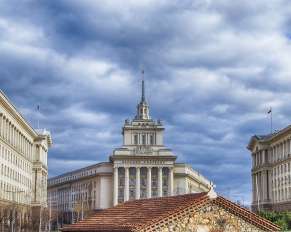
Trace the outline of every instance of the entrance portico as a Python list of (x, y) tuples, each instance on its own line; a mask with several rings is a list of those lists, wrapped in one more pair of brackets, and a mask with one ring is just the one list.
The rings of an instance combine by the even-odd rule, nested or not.
[[(128, 166), (123, 167), (114, 167), (114, 205), (126, 201), (135, 199), (156, 197), (169, 196), (173, 196), (173, 187), (174, 183), (173, 174), (173, 166), (133, 166), (135, 167)], [(146, 174), (141, 176), (141, 171)]]

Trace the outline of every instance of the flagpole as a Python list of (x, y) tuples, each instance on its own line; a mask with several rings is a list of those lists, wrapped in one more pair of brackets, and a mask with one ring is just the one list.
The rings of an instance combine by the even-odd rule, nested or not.
[(273, 134), (273, 111), (271, 106), (271, 134)]
[(40, 107), (41, 106), (37, 105), (37, 129), (40, 129), (39, 123), (40, 111)]
[(272, 107), (271, 110), (271, 115), (270, 113), (271, 120), (270, 118), (271, 122), (271, 135), (273, 132), (273, 128), (272, 115)]

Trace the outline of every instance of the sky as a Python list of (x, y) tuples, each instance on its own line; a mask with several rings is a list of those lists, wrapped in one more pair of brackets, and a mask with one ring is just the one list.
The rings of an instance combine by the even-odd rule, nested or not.
[[(265, 134), (270, 132), (270, 118), (267, 112), (269, 108), (273, 108), (273, 127), (278, 130), (290, 124), (291, 75), (291, 4), (286, 0), (260, 0), (252, 1), (210, 0), (156, 1), (152, 0), (126, 1), (61, 0), (57, 1), (12, 0), (8, 1), (0, 0), (0, 87), (34, 128), (39, 120), (40, 127), (50, 130), (54, 144), (49, 151), (48, 165), (50, 177), (81, 167), (107, 160), (113, 149), (122, 145), (121, 129), (125, 119), (134, 117), (137, 104), (140, 98), (141, 69), (145, 69), (146, 97), (149, 103), (152, 118), (163, 120), (165, 127), (165, 143), (178, 157), (177, 162), (186, 162), (215, 183), (217, 192), (227, 197), (249, 204), (251, 200), (251, 156), (246, 147), (252, 134)], [(41, 111), (36, 111), (38, 104)]]

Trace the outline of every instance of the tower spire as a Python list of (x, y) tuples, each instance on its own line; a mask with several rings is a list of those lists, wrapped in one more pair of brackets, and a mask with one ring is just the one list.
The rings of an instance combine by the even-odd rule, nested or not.
[(145, 99), (145, 91), (144, 74), (144, 70), (141, 71), (142, 75), (142, 87), (141, 100), (139, 104), (137, 106), (137, 113), (135, 119), (142, 120), (148, 120), (150, 119), (149, 112), (149, 107)]
[(144, 77), (144, 70), (142, 70), (141, 74), (142, 72), (142, 91), (141, 102), (145, 102), (145, 92)]

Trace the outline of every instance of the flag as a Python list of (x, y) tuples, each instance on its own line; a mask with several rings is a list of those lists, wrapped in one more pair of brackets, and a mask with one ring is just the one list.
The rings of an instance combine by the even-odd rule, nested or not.
[(271, 107), (267, 113), (269, 114), (272, 113), (272, 109)]

